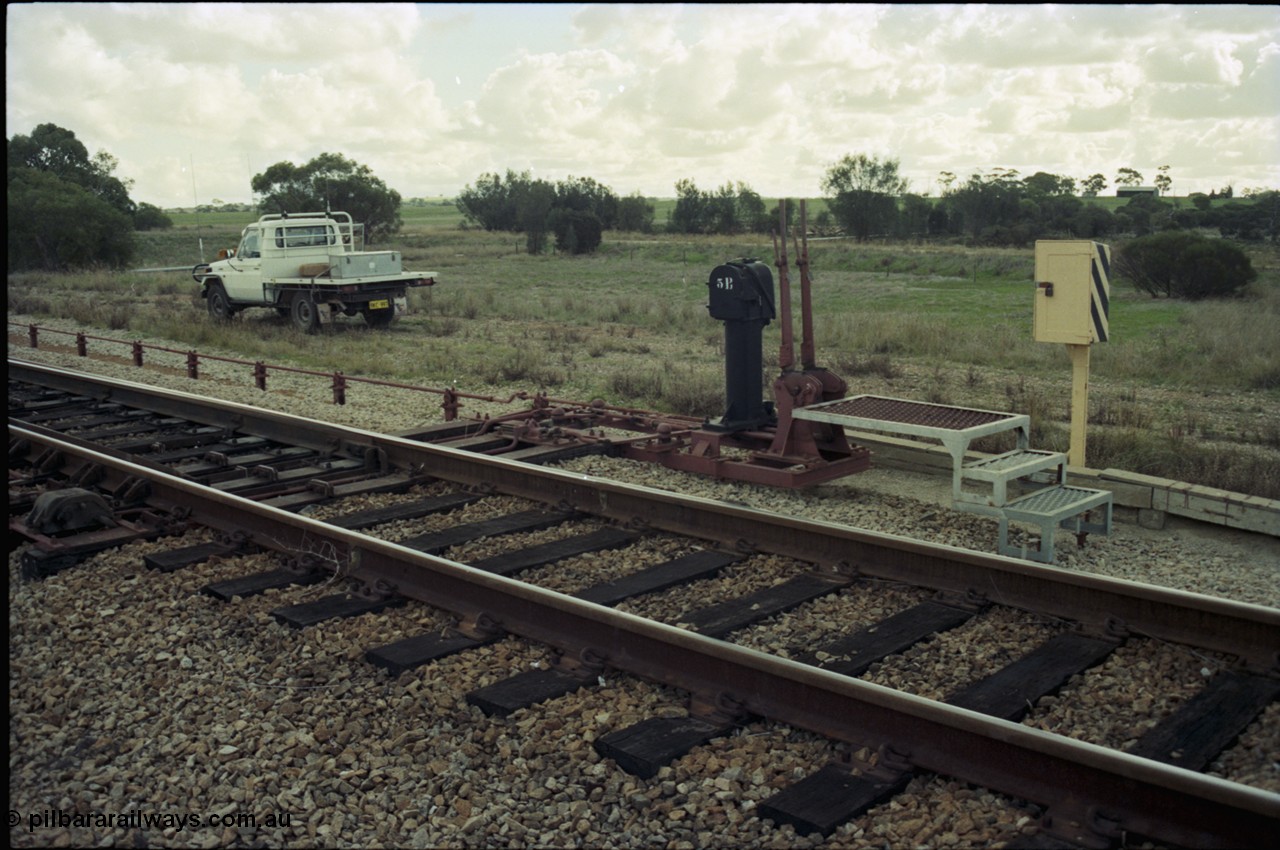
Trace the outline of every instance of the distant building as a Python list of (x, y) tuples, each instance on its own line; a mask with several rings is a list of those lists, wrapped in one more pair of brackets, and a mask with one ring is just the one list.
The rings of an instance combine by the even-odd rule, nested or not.
[(1159, 197), (1159, 191), (1156, 187), (1148, 186), (1124, 186), (1116, 188), (1116, 196), (1120, 198), (1143, 196), (1150, 196)]

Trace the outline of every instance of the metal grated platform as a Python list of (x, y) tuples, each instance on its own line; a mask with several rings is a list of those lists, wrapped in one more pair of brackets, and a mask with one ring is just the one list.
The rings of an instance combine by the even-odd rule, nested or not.
[[(971, 505), (977, 505), (1000, 508), (1008, 501), (1009, 483), (1023, 479), (1040, 485), (1053, 484), (1065, 484), (1067, 457), (1064, 453), (1029, 449), (1019, 449), (964, 464), (961, 472), (962, 482), (984, 482), (990, 485), (990, 494), (978, 494), (962, 491), (955, 495), (955, 507), (965, 510), (972, 510)], [(986, 509), (974, 512), (989, 513)]]
[[(1013, 501), (1004, 506), (998, 529), (998, 550), (1001, 554), (1032, 559), (1045, 563), (1054, 563), (1055, 528), (1060, 526), (1076, 533), (1081, 544), (1088, 533), (1108, 535), (1112, 525), (1113, 493), (1107, 491), (1062, 485), (1041, 490)], [(1011, 545), (1009, 541), (1009, 524), (1011, 520), (1037, 525), (1040, 531), (1039, 547), (1033, 550), (1026, 540), (1020, 545)], [(1100, 512), (1100, 518), (1094, 520), (1089, 514), (1096, 510)]]
[(1057, 463), (1065, 460), (1065, 453), (1027, 449), (1013, 451), (965, 464), (966, 473), (980, 474), (985, 473), (997, 474), (1011, 471), (1022, 472), (1026, 469), (1042, 469), (1045, 463)]
[(967, 501), (962, 492), (962, 466), (969, 445), (974, 439), (1013, 431), (1018, 450), (1026, 450), (1029, 442), (1030, 420), (1029, 415), (960, 407), (870, 395), (863, 395), (794, 409), (791, 415), (796, 419), (825, 422), (845, 428), (867, 431), (888, 433), (899, 437), (921, 438), (939, 441), (951, 456), (953, 465), (953, 502)]
[(1011, 421), (1021, 417), (1017, 414), (981, 410), (874, 396), (859, 396), (810, 406), (804, 410), (831, 415), (898, 424), (914, 425), (951, 430), (965, 430), (970, 428)]
[(876, 396), (864, 395), (797, 408), (791, 413), (795, 419), (826, 422), (848, 428), (940, 440), (952, 454), (958, 466), (962, 461), (963, 453), (970, 441), (979, 437), (1010, 431), (1018, 431), (1018, 448), (1026, 448), (1030, 422), (1028, 415), (960, 407)]
[(1005, 506), (1005, 513), (1012, 519), (1038, 520), (1042, 517), (1058, 521), (1099, 505), (1111, 498), (1111, 492), (1062, 485), (1044, 489), (1015, 500)]

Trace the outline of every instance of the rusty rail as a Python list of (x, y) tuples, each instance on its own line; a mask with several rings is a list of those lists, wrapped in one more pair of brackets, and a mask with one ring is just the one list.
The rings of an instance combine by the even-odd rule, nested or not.
[[(1053, 817), (1094, 820), (1159, 840), (1199, 847), (1268, 847), (1280, 825), (1280, 796), (908, 695), (606, 608), (201, 486), (113, 455), (94, 451), (11, 421), (10, 436), (84, 459), (102, 469), (104, 480), (144, 479), (149, 487), (148, 504), (226, 532), (241, 532), (259, 546), (297, 557), (310, 557), (373, 593), (397, 593), (452, 612), (463, 621), (496, 623), (505, 631), (550, 645), (576, 658), (590, 652), (614, 668), (691, 692), (695, 699), (740, 704), (746, 711), (856, 745), (877, 749), (912, 767), (951, 776), (1048, 806)], [(964, 570), (982, 560), (991, 571), (1007, 565), (1001, 559), (879, 535), (775, 517), (752, 510), (493, 459), (378, 437), (383, 447), (431, 461), (428, 472), (456, 481), (465, 463), (471, 481), (489, 481), (498, 490), (594, 509), (603, 515), (630, 515), (642, 504), (653, 528), (694, 525), (716, 537), (768, 525), (844, 543), (840, 550), (874, 571), (884, 563), (871, 549), (893, 550), (904, 562)], [(1260, 608), (1270, 644), (1275, 647), (1280, 613)], [(348, 431), (342, 439), (365, 440), (378, 435)], [(536, 495), (523, 492), (535, 479), (541, 483)], [(831, 567), (829, 550), (817, 562)]]
[(441, 479), (549, 504), (560, 504), (616, 522), (692, 536), (742, 550), (776, 553), (812, 563), (961, 595), (976, 594), (996, 603), (1074, 621), (1100, 634), (1120, 630), (1236, 655), (1258, 670), (1275, 671), (1280, 663), (1280, 610), (1037, 565), (1026, 561), (833, 524), (794, 518), (457, 450), (255, 407), (19, 361), (9, 360), (10, 377), (90, 397), (109, 397), (117, 403), (328, 452), (350, 447), (355, 454), (377, 453), (392, 468), (420, 471)]

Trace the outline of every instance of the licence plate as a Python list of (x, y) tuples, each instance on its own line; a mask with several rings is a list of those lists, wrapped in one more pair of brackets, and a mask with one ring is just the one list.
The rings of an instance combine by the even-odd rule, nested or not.
[(371, 300), (368, 305), (369, 309), (377, 310), (378, 309), (386, 309), (390, 307), (390, 302), (387, 300)]

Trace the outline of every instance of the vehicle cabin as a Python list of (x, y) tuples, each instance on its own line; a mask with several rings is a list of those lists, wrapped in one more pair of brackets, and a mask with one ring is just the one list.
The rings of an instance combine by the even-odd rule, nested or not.
[(291, 217), (287, 214), (266, 215), (245, 229), (235, 256), (244, 259), (262, 259), (262, 275), (267, 279), (309, 276), (301, 267), (323, 262), (327, 269), (333, 255), (356, 253), (363, 247), (363, 225), (353, 223), (349, 214), (338, 212), (323, 218), (316, 214), (307, 214), (303, 217)]

